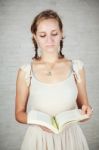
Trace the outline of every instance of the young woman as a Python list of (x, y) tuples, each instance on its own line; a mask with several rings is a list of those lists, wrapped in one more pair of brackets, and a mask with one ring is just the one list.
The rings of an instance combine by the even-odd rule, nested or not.
[(66, 127), (61, 133), (57, 134), (54, 133), (49, 129), (44, 126), (39, 125), (35, 124), (32, 125), (31, 121), (33, 117), (32, 112), (34, 110), (38, 110), (46, 113), (50, 115), (55, 115), (63, 111), (74, 109), (78, 106), (82, 111), (82, 113), (87, 114), (90, 118), (92, 114), (92, 109), (89, 104), (86, 90), (86, 86), (84, 65), (81, 60), (71, 60), (65, 57), (62, 53), (64, 35), (63, 32), (63, 25), (60, 18), (58, 14), (52, 10), (43, 11), (35, 17), (33, 22), (31, 26), (31, 32), (34, 34), (32, 39), (35, 47), (35, 55), (30, 64), (24, 64), (19, 68), (16, 83), (16, 103), (15, 112), (16, 120), (21, 123), (29, 125), (20, 150), (88, 150), (88, 146), (84, 135), (79, 125), (75, 123)]

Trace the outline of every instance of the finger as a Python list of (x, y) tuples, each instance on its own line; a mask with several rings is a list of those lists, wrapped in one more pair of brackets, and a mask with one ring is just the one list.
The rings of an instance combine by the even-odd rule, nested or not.
[(43, 130), (51, 133), (52, 131), (49, 129), (45, 127), (42, 127)]
[(82, 108), (82, 114), (86, 114), (87, 109), (85, 105), (83, 105)]
[(87, 119), (81, 120), (80, 123), (81, 123), (85, 122), (89, 120), (89, 118)]
[(89, 107), (87, 110), (87, 113), (90, 117), (92, 115), (93, 111), (93, 109)]

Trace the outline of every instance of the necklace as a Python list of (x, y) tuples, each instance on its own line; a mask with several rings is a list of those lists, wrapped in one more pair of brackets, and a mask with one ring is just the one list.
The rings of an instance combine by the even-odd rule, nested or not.
[(51, 70), (46, 73), (47, 76), (52, 76), (52, 71), (51, 73), (52, 67)]
[[(57, 61), (57, 60), (51, 65), (51, 69), (45, 74), (50, 77), (53, 75), (52, 73), (52, 70), (55, 65)], [(46, 64), (48, 64), (47, 62)]]
[(52, 72), (50, 71), (45, 75), (50, 76), (52, 76)]

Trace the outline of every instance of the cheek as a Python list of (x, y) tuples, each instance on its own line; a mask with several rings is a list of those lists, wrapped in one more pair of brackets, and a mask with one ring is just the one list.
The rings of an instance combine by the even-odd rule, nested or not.
[(43, 46), (44, 42), (45, 41), (39, 38), (36, 39), (38, 45), (41, 47)]
[(61, 37), (59, 36), (55, 38), (56, 43), (59, 44), (60, 44)]

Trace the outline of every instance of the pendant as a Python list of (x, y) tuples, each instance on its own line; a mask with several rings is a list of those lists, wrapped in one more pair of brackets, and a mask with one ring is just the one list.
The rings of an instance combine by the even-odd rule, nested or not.
[(48, 76), (52, 76), (52, 74), (50, 70), (47, 74)]

